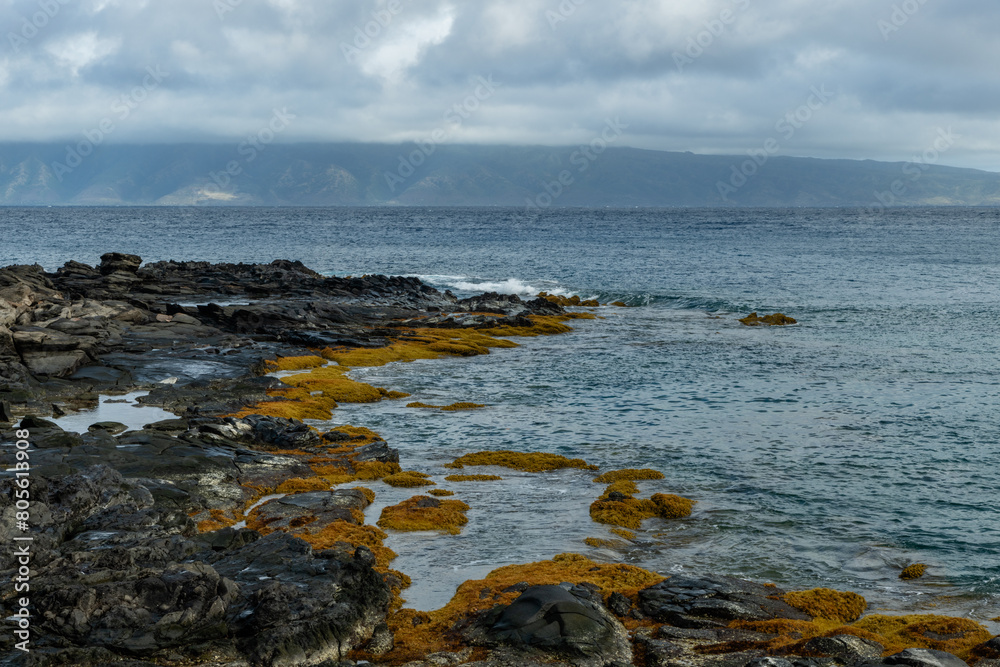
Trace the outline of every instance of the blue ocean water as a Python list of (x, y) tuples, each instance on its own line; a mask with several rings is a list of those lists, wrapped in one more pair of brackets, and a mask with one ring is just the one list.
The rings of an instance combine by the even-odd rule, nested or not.
[[(93, 263), (106, 251), (133, 252), (148, 261), (166, 259), (247, 262), (291, 258), (330, 274), (411, 274), (461, 294), (494, 289), (531, 296), (540, 290), (627, 302), (633, 309), (602, 308), (601, 320), (575, 322), (572, 334), (524, 341), (522, 347), (476, 358), (418, 362), (357, 371), (367, 381), (410, 392), (422, 402), (470, 400), (491, 406), (473, 413), (424, 412), (391, 402), (338, 409), (335, 420), (373, 427), (400, 449), (405, 467), (426, 471), (470, 504), (470, 523), (460, 536), (394, 535), (388, 544), (401, 554), (394, 566), (415, 578), (408, 597), (416, 607), (435, 608), (446, 602), (456, 584), (500, 565), (575, 551), (665, 571), (718, 572), (771, 581), (794, 589), (824, 586), (861, 592), (878, 608), (894, 611), (931, 610), (988, 619), (1000, 615), (1000, 531), (996, 519), (1000, 490), (1000, 379), (1000, 211), (992, 209), (905, 209), (874, 217), (847, 210), (612, 210), (554, 209), (529, 217), (514, 209), (0, 209), (0, 265), (37, 262), (51, 270), (70, 259)], [(441, 464), (466, 451), (508, 448), (579, 456), (604, 468), (655, 467), (667, 478), (639, 485), (643, 493), (672, 492), (699, 500), (692, 518), (671, 522), (648, 520), (633, 546), (595, 550), (581, 543), (584, 536), (610, 537), (605, 527), (591, 523), (586, 508), (603, 488), (579, 470), (540, 475), (502, 473), (505, 481), (477, 486), (444, 483)], [(746, 328), (735, 320), (752, 311), (784, 312), (800, 320), (793, 328)], [(910, 562), (928, 563), (928, 577), (903, 583), (897, 573)], [(376, 483), (379, 500), (368, 514), (410, 495)]]

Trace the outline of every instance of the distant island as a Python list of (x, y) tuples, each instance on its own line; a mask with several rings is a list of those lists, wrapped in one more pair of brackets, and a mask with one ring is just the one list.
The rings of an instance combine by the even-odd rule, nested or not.
[(907, 163), (769, 156), (762, 151), (727, 156), (645, 150), (611, 145), (603, 140), (587, 146), (550, 147), (425, 144), (266, 144), (255, 142), (224, 144), (96, 145), (86, 140), (75, 143), (0, 143), (0, 205), (188, 206), (510, 206), (541, 210), (554, 206), (618, 207), (801, 206), (812, 207), (987, 206), (1000, 204), (1000, 173), (941, 166), (921, 157)]

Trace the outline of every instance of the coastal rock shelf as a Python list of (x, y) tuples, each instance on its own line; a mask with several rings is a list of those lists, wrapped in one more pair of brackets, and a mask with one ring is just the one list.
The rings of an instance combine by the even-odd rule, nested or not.
[[(795, 592), (728, 577), (660, 574), (622, 563), (599, 562), (571, 552), (542, 562), (504, 566), (459, 586), (450, 602), (432, 613), (402, 607), (412, 572), (395, 571), (387, 531), (430, 531), (444, 540), (460, 540), (469, 521), (463, 489), (504, 480), (496, 468), (532, 475), (568, 470), (593, 479), (592, 524), (619, 540), (587, 539), (596, 548), (634, 545), (642, 522), (686, 521), (696, 501), (670, 494), (662, 472), (651, 469), (603, 471), (585, 460), (529, 451), (470, 452), (431, 472), (414, 471), (379, 434), (362, 426), (317, 427), (343, 404), (401, 400), (407, 394), (355, 380), (351, 370), (399, 362), (480, 355), (520, 345), (513, 338), (570, 333), (572, 320), (594, 319), (597, 302), (547, 295), (531, 300), (491, 293), (463, 300), (408, 277), (329, 278), (289, 260), (264, 265), (161, 262), (146, 265), (136, 256), (109, 252), (97, 268), (71, 261), (51, 274), (34, 265), (0, 268), (0, 438), (7, 444), (30, 432), (30, 504), (27, 530), (17, 522), (19, 482), (9, 470), (0, 475), (0, 538), (31, 537), (30, 581), (32, 654), (16, 649), (16, 618), (1, 622), (0, 663), (16, 665), (409, 665), (505, 665), (789, 667), (896, 664), (914, 667), (999, 666), (1000, 648), (985, 628), (964, 618), (869, 615), (862, 596), (820, 588)], [(164, 411), (148, 424), (79, 420), (101, 401), (139, 395), (140, 404)], [(0, 579), (11, 583), (18, 572), (18, 559), (9, 548), (0, 553)], [(462, 400), (442, 407), (414, 400), (412, 407), (456, 412), (489, 408)], [(4, 448), (3, 470), (14, 466), (14, 448)], [(10, 586), (2, 594), (9, 608), (14, 595)]]

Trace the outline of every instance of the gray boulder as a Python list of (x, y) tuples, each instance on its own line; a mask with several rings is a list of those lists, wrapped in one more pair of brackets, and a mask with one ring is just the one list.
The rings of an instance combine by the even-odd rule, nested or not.
[(627, 631), (599, 602), (589, 589), (566, 584), (559, 586), (530, 586), (510, 605), (493, 609), (464, 633), (469, 643), (517, 650), (523, 653), (525, 662), (538, 658), (570, 659), (578, 667), (602, 667), (607, 664), (617, 662), (629, 664), (632, 658), (631, 647)]
[(682, 575), (674, 575), (663, 582), (639, 591), (639, 601), (642, 612), (655, 619), (682, 628), (710, 628), (727, 626), (733, 620), (757, 621), (778, 618), (798, 620), (809, 620), (809, 616), (781, 601), (782, 590), (730, 577), (715, 576), (707, 577), (694, 577)]
[(903, 665), (907, 667), (967, 667), (966, 663), (960, 658), (950, 653), (932, 649), (908, 648), (901, 652), (885, 658), (884, 663), (891, 665)]
[(811, 653), (817, 653), (835, 657), (848, 664), (868, 661), (877, 662), (885, 649), (880, 643), (852, 635), (837, 635), (832, 637), (817, 637), (810, 640), (804, 645), (805, 650)]

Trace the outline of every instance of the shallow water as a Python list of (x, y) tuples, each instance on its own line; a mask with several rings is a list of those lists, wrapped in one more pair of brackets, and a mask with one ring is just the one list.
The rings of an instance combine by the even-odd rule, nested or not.
[(141, 430), (145, 425), (169, 419), (175, 419), (176, 415), (157, 407), (143, 405), (137, 402), (138, 398), (145, 396), (148, 392), (141, 391), (120, 395), (101, 395), (97, 408), (72, 413), (52, 420), (64, 430), (82, 433), (86, 433), (90, 425), (100, 422), (118, 422), (123, 424), (130, 430)]
[[(450, 413), (406, 409), (403, 401), (340, 408), (334, 422), (372, 427), (400, 449), (404, 466), (429, 473), (473, 507), (461, 536), (393, 535), (388, 544), (401, 555), (393, 565), (414, 577), (409, 603), (424, 610), (441, 606), (460, 581), (504, 564), (543, 558), (571, 550), (662, 570), (736, 574), (796, 588), (821, 585), (861, 592), (878, 607), (894, 610), (926, 609), (987, 619), (1000, 614), (1000, 531), (995, 520), (1000, 458), (1000, 357), (994, 342), (1000, 322), (1000, 212), (990, 209), (898, 210), (874, 219), (839, 210), (676, 211), (552, 210), (530, 220), (512, 210), (306, 209), (0, 209), (1, 264), (37, 261), (52, 270), (70, 258), (95, 263), (106, 250), (136, 252), (148, 260), (268, 261), (287, 257), (332, 274), (388, 273), (419, 276), (460, 293), (500, 288), (527, 296), (539, 290), (624, 301), (638, 308), (601, 310), (605, 320), (578, 321), (569, 335), (523, 341), (523, 347), (476, 358), (417, 362), (356, 371), (354, 376), (437, 405), (467, 400), (490, 405), (481, 411)], [(590, 549), (581, 539), (607, 536), (606, 528), (590, 522), (586, 508), (602, 489), (577, 470), (538, 476), (503, 471), (504, 483), (445, 484), (442, 464), (467, 451), (505, 448), (546, 451), (584, 458), (604, 468), (652, 466), (667, 473), (664, 481), (641, 483), (642, 492), (674, 492), (699, 500), (689, 520), (646, 522), (635, 549), (621, 553)], [(735, 321), (752, 310), (789, 313), (801, 324), (783, 329), (749, 329)], [(905, 584), (896, 577), (904, 565), (917, 561), (930, 565), (926, 578)], [(413, 493), (373, 483), (380, 504), (399, 501)]]

